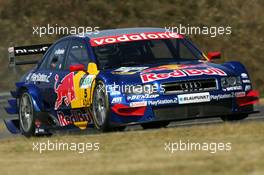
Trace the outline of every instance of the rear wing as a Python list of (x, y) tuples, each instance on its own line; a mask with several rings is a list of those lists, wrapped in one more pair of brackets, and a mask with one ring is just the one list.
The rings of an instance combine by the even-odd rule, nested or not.
[(18, 65), (35, 64), (39, 62), (36, 60), (21, 61), (17, 61), (16, 58), (19, 56), (27, 55), (44, 54), (51, 45), (52, 44), (41, 44), (39, 45), (31, 45), (27, 46), (11, 47), (8, 48), (9, 60), (9, 67), (16, 67), (14, 66)]

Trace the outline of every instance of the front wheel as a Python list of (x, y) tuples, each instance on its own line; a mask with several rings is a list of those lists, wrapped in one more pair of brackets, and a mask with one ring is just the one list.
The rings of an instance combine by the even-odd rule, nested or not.
[(27, 137), (34, 136), (35, 134), (35, 112), (32, 101), (32, 98), (30, 94), (26, 92), (25, 92), (20, 96), (19, 101), (19, 117), (20, 129), (22, 134)]
[(95, 87), (93, 94), (92, 110), (93, 114), (93, 120), (96, 127), (98, 129), (104, 132), (110, 131), (111, 130), (109, 114), (109, 108), (108, 95), (107, 95), (104, 83), (102, 81), (98, 81), (98, 82)]

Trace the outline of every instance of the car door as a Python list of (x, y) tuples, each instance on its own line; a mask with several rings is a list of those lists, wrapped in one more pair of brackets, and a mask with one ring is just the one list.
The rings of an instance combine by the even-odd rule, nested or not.
[(74, 75), (73, 81), (74, 93), (74, 97), (75, 97), (71, 102), (71, 107), (72, 109), (77, 108), (89, 107), (90, 105), (90, 100), (87, 98), (90, 97), (90, 91), (92, 82), (95, 77), (95, 75), (90, 75), (87, 71), (88, 64), (90, 63), (90, 59), (87, 48), (86, 47), (85, 40), (84, 40), (80, 38), (73, 38), (70, 43), (65, 66), (65, 70), (69, 71), (71, 67), (74, 67), (79, 65), (83, 66), (83, 70), (79, 70), (73, 71), (70, 73)]
[(34, 76), (38, 77), (35, 85), (39, 88), (45, 107), (45, 109), (49, 110), (56, 109), (54, 110), (69, 108), (70, 104), (71, 98), (67, 98), (70, 96), (70, 91), (67, 90), (70, 88), (70, 83), (65, 80), (70, 77), (70, 73), (68, 70), (64, 69), (65, 59), (69, 42), (68, 38), (58, 42), (49, 49), (47, 54), (45, 55), (44, 59), (39, 68), (34, 73), (31, 77)]

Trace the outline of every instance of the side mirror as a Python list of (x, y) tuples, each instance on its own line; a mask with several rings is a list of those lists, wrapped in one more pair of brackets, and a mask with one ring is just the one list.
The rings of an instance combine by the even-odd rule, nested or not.
[(85, 71), (85, 66), (82, 64), (73, 64), (75, 65), (70, 65), (70, 70), (71, 72), (78, 71)]
[(220, 59), (221, 57), (221, 53), (219, 52), (208, 52), (207, 57), (209, 60), (210, 61), (214, 59)]
[(97, 65), (94, 63), (92, 62), (88, 64), (88, 73), (92, 75), (97, 75), (99, 72)]

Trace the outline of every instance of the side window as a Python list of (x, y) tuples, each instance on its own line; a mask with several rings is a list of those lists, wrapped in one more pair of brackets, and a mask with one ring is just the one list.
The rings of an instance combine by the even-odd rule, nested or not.
[(72, 41), (69, 48), (69, 52), (66, 63), (66, 67), (64, 68), (69, 69), (70, 67), (70, 65), (78, 64), (82, 64), (86, 66), (87, 66), (90, 60), (86, 49), (85, 44), (78, 40), (72, 40)]
[(40, 67), (39, 65), (39, 69), (46, 69), (47, 67), (47, 65), (49, 61), (49, 57), (53, 49), (51, 48), (52, 49), (48, 49), (48, 50), (45, 54), (42, 61)]
[(62, 69), (63, 63), (65, 57), (67, 46), (68, 41), (62, 41), (58, 43), (54, 46), (52, 51), (50, 55), (49, 56), (48, 62), (47, 65), (47, 69), (55, 70), (59, 70)]

